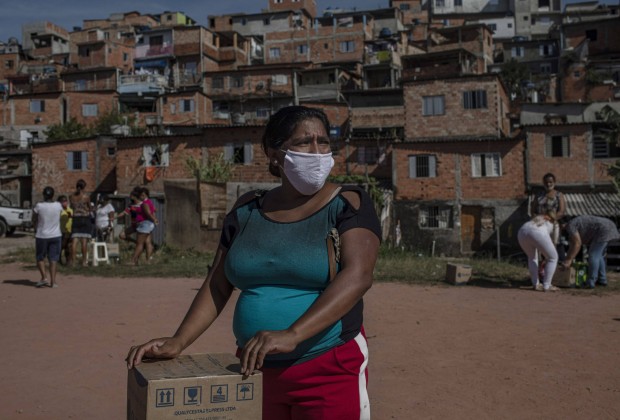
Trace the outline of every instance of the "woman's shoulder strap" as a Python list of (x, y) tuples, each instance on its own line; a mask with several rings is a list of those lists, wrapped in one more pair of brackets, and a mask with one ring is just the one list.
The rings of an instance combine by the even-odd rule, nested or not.
[(258, 189), (253, 191), (248, 192), (240, 196), (235, 203), (231, 211), (233, 211), (243, 206), (248, 204), (253, 201), (262, 199), (268, 190), (262, 189)]

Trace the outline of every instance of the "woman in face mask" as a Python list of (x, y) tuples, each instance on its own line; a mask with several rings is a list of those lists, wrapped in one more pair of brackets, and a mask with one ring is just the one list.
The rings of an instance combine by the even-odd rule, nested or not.
[(139, 363), (143, 357), (175, 357), (211, 325), (230, 297), (234, 287), (241, 290), (235, 310), (233, 329), (237, 341), (242, 373), (250, 374), (257, 369), (263, 371), (263, 419), (323, 419), (328, 412), (331, 419), (368, 419), (370, 411), (366, 383), (368, 352), (362, 323), (363, 295), (370, 288), (381, 235), (380, 225), (371, 200), (365, 191), (358, 187), (342, 187), (325, 181), (334, 163), (331, 153), (328, 120), (322, 111), (296, 106), (282, 109), (270, 118), (263, 137), (263, 148), (269, 160), (269, 171), (282, 179), (282, 185), (267, 192), (257, 191), (241, 196), (225, 220), (220, 245), (208, 276), (181, 325), (173, 337), (156, 339), (130, 349), (127, 360), (129, 369)]

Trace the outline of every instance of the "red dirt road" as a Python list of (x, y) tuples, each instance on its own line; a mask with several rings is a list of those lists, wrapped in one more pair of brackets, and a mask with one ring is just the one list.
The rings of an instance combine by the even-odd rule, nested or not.
[[(373, 420), (392, 419), (616, 419), (620, 418), (620, 294), (593, 296), (589, 291), (542, 293), (528, 290), (445, 286), (426, 287), (376, 283), (366, 298), (366, 325), (370, 348), (370, 391)], [(19, 263), (4, 264), (0, 273), (0, 331), (3, 352), (0, 419), (121, 419), (125, 418), (126, 374), (124, 359), (129, 346), (153, 337), (172, 333), (185, 313), (202, 279), (101, 278), (70, 276), (61, 277), (59, 289), (35, 289), (38, 272), (24, 269)], [(234, 351), (234, 342), (230, 329), (233, 305), (229, 304), (223, 316), (186, 353)]]

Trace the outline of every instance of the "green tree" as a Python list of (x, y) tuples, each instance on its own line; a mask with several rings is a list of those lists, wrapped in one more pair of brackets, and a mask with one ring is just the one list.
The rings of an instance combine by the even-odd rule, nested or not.
[(521, 87), (524, 81), (530, 80), (531, 75), (527, 66), (513, 58), (512, 58), (504, 64), (501, 69), (500, 76), (510, 93), (518, 98), (522, 98), (522, 91)]
[(97, 119), (93, 125), (93, 128), (97, 135), (108, 135), (112, 134), (112, 128), (115, 126), (121, 126), (125, 125), (129, 127), (132, 135), (141, 135), (145, 133), (145, 128), (136, 126), (136, 119), (134, 115), (130, 114), (123, 114), (115, 110), (111, 110), (111, 111), (104, 113)]
[(192, 156), (185, 157), (185, 166), (187, 171), (201, 182), (227, 182), (231, 177), (234, 170), (234, 165), (232, 162), (225, 160), (223, 153), (212, 157), (210, 156), (204, 163)]
[(47, 137), (51, 140), (62, 140), (84, 138), (91, 137), (95, 132), (88, 126), (79, 122), (73, 116), (64, 124), (51, 124), (44, 132)]

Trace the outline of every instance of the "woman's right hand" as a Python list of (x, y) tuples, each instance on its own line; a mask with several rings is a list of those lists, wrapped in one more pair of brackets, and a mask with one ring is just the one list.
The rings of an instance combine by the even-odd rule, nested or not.
[(177, 357), (181, 352), (184, 349), (179, 340), (173, 337), (164, 337), (151, 340), (146, 343), (136, 346), (132, 346), (129, 351), (128, 355), (126, 359), (128, 370), (140, 364), (143, 358), (149, 358), (164, 359)]

